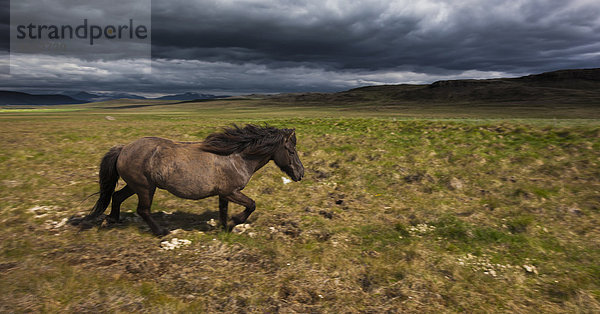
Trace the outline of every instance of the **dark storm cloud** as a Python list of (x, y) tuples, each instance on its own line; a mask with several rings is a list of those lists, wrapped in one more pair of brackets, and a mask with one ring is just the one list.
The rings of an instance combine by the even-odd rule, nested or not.
[[(11, 59), (11, 65), (17, 66), (21, 74), (0, 75), (0, 89), (59, 89), (170, 93), (186, 91), (195, 91), (228, 94), (259, 92), (332, 91), (367, 85), (402, 83), (424, 83), (441, 79), (482, 78), (520, 75), (560, 69), (597, 67), (600, 63), (600, 3), (596, 0), (529, 0), (484, 1), (480, 0), (431, 1), (402, 1), (282, 0), (278, 1), (240, 0), (153, 0), (152, 5), (152, 73), (132, 75), (127, 70), (141, 66), (136, 60), (119, 60), (107, 62), (106, 53), (66, 57), (43, 55), (17, 56)], [(102, 20), (110, 11), (89, 11), (85, 2), (72, 0), (75, 6), (68, 11)], [(54, 16), (58, 21), (66, 9), (58, 6), (48, 11), (32, 10), (31, 15)], [(116, 3), (109, 8), (115, 12), (121, 11), (117, 0), (101, 0)]]
[(10, 20), (10, 4), (9, 0), (0, 0), (0, 51), (9, 51), (9, 46), (10, 40), (9, 42), (10, 30), (9, 26)]
[(177, 0), (153, 3), (153, 46), (155, 56), (240, 63), (249, 62), (278, 67), (293, 63), (308, 64), (319, 68), (377, 70), (394, 68), (421, 72), (442, 73), (449, 71), (459, 72), (469, 70), (515, 72), (540, 71), (566, 67), (588, 67), (598, 60), (592, 53), (600, 51), (600, 3), (592, 1), (363, 1), (314, 1), (246, 2)]

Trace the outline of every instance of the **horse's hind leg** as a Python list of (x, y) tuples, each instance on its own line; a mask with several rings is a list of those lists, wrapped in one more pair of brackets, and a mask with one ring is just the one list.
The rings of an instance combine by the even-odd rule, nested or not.
[(137, 193), (139, 202), (138, 203), (137, 212), (144, 220), (149, 226), (153, 233), (158, 236), (163, 236), (169, 233), (168, 229), (160, 227), (153, 219), (150, 214), (150, 210), (154, 194), (156, 189), (155, 186), (147, 189), (141, 189), (135, 193)]
[(226, 231), (227, 229), (228, 209), (228, 205), (229, 201), (222, 196), (219, 196), (219, 216), (221, 224)]
[(123, 201), (124, 201), (135, 193), (127, 184), (126, 186), (112, 195), (112, 204), (111, 211), (107, 219), (109, 223), (115, 223), (119, 221), (120, 213), (120, 207)]

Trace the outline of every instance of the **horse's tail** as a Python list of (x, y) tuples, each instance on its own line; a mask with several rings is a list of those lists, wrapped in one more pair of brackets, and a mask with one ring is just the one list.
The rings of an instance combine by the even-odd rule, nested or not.
[(99, 198), (90, 212), (84, 219), (88, 220), (96, 218), (104, 212), (108, 206), (115, 189), (119, 176), (116, 166), (117, 159), (122, 150), (123, 146), (119, 145), (111, 148), (104, 156), (100, 164), (99, 176), (100, 192)]

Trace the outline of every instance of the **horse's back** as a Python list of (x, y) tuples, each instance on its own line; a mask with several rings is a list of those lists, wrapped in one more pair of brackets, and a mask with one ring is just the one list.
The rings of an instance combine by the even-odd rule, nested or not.
[(156, 137), (145, 137), (134, 141), (124, 146), (119, 157), (119, 161), (123, 164), (135, 163), (136, 160), (145, 160), (159, 149), (162, 147), (170, 147), (174, 142), (170, 140), (162, 138)]
[(187, 198), (201, 198), (215, 193), (217, 187), (215, 182), (217, 169), (215, 165), (215, 155), (198, 149), (198, 142), (179, 142), (157, 137), (144, 137), (129, 144), (124, 147), (117, 163), (117, 168), (121, 176), (128, 184), (132, 181), (138, 184), (154, 186), (167, 190), (180, 197)]

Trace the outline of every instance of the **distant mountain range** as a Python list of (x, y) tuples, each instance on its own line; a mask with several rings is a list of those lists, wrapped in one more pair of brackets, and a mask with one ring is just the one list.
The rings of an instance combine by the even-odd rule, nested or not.
[(146, 99), (145, 97), (133, 94), (123, 93), (91, 93), (83, 91), (77, 92), (63, 92), (63, 94), (78, 100), (82, 100), (87, 102), (91, 102), (104, 101), (116, 99)]
[[(284, 104), (328, 104), (332, 105), (357, 104), (392, 105), (413, 104), (469, 104), (474, 105), (497, 104), (517, 106), (556, 104), (561, 106), (569, 104), (600, 107), (600, 68), (588, 69), (563, 70), (514, 78), (450, 80), (438, 81), (431, 84), (415, 85), (408, 84), (368, 86), (335, 93), (297, 93), (273, 95), (253, 95), (253, 98), (261, 98), (268, 102)], [(133, 94), (116, 93), (65, 92), (61, 94), (47, 95), (34, 95), (20, 92), (0, 91), (0, 105), (10, 104), (15, 105), (43, 105), (72, 104), (120, 99), (143, 99), (193, 101), (228, 97), (190, 92), (153, 98), (147, 98)]]
[(182, 94), (169, 95), (160, 97), (154, 99), (161, 100), (190, 100), (205, 99), (209, 99), (222, 98), (225, 96), (217, 96), (209, 94), (202, 94), (191, 92), (187, 92)]
[(217, 96), (209, 94), (204, 94), (189, 92), (178, 94), (168, 95), (156, 98), (148, 98), (134, 94), (124, 93), (91, 93), (83, 91), (75, 92), (63, 92), (59, 94), (31, 94), (22, 92), (6, 91), (0, 91), (0, 105), (48, 105), (71, 104), (105, 101), (117, 99), (137, 99), (141, 100), (145, 99), (160, 100), (179, 100), (184, 101), (222, 98), (228, 96)]
[(141, 96), (133, 94), (125, 93), (92, 93), (86, 92), (80, 91), (82, 92), (65, 92), (65, 94), (75, 99), (83, 100), (88, 101), (102, 101), (118, 99), (142, 99), (165, 100), (181, 100), (183, 101), (201, 99), (211, 99), (227, 97), (228, 96), (217, 96), (210, 94), (202, 94), (194, 92), (187, 92), (180, 94), (165, 95), (165, 96), (154, 98), (148, 98)]
[(86, 101), (75, 99), (66, 95), (51, 94), (39, 95), (34, 95), (26, 93), (21, 92), (7, 91), (0, 91), (0, 105), (47, 105), (70, 104), (85, 103), (89, 101)]

